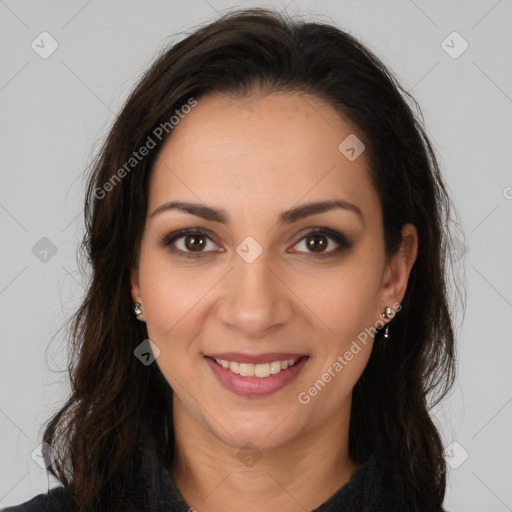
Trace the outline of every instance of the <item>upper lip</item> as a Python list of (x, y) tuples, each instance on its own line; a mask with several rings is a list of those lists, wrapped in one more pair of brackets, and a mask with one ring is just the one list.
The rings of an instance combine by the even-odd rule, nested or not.
[(214, 359), (219, 359), (242, 363), (253, 363), (251, 364), (267, 363), (277, 361), (283, 361), (293, 359), (297, 359), (306, 356), (306, 354), (288, 353), (278, 353), (274, 352), (270, 353), (255, 354), (255, 355), (232, 352), (225, 352), (223, 353), (205, 354), (206, 357), (210, 357)]

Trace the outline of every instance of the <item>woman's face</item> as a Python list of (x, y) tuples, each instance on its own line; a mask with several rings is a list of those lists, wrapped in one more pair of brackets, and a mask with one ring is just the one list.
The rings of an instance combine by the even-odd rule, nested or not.
[[(403, 296), (411, 264), (398, 257), (389, 261), (385, 259), (381, 206), (371, 180), (365, 152), (354, 158), (362, 148), (354, 136), (358, 131), (320, 98), (296, 93), (276, 93), (235, 100), (221, 95), (206, 95), (174, 128), (156, 160), (150, 181), (147, 218), (141, 246), (139, 268), (132, 273), (132, 299), (141, 304), (150, 339), (161, 351), (155, 362), (174, 391), (173, 410), (175, 421), (186, 420), (237, 449), (249, 442), (261, 450), (276, 448), (321, 431), (325, 427), (346, 422), (350, 409), (351, 391), (367, 363), (373, 345), (373, 328), (387, 306), (397, 305)], [(162, 206), (175, 201), (194, 206), (194, 213)], [(340, 205), (329, 209), (304, 208), (308, 204), (337, 201)], [(171, 240), (174, 233), (185, 228), (192, 230)], [(309, 235), (317, 227), (326, 232)]]

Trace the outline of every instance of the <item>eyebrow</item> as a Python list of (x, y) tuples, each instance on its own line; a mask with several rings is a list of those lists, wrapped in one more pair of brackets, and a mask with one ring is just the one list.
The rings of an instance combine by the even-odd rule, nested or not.
[[(328, 201), (313, 202), (290, 209), (281, 213), (278, 220), (279, 223), (290, 224), (309, 216), (326, 212), (338, 208), (355, 213), (364, 223), (364, 217), (359, 207), (344, 200), (332, 200)], [(230, 221), (229, 215), (224, 210), (199, 203), (193, 203), (181, 201), (172, 201), (163, 204), (154, 210), (150, 217), (152, 218), (158, 215), (171, 210), (177, 210), (197, 216), (209, 221), (217, 222), (229, 225)]]

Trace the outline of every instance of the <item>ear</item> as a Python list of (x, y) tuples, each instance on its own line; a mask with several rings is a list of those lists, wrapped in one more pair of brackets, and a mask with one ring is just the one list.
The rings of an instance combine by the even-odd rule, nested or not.
[(132, 267), (130, 275), (131, 290), (131, 294), (133, 302), (137, 302), (141, 303), (139, 276), (138, 268), (134, 267)]
[(142, 314), (137, 317), (139, 321), (145, 321), (144, 316), (144, 311), (142, 307), (143, 301), (140, 292), (139, 275), (138, 268), (132, 267), (130, 275), (131, 290), (131, 294), (133, 302), (141, 304)]
[(381, 312), (388, 307), (392, 307), (401, 303), (405, 294), (410, 273), (417, 257), (418, 245), (418, 236), (416, 228), (413, 224), (405, 224), (402, 229), (402, 241), (399, 250), (390, 258), (384, 273), (383, 283), (381, 293)]

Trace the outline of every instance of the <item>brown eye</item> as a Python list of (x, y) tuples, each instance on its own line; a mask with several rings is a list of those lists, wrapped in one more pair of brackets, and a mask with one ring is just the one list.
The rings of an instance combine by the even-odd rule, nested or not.
[[(334, 256), (343, 251), (352, 247), (352, 243), (342, 234), (327, 228), (317, 228), (304, 235), (295, 245), (296, 250), (294, 252), (304, 253), (310, 255), (320, 258)], [(300, 247), (301, 243), (305, 247)], [(301, 250), (297, 250), (299, 246)]]
[[(162, 244), (170, 250), (174, 254), (188, 258), (205, 256), (220, 249), (213, 241), (209, 234), (198, 228), (193, 229), (187, 228), (166, 236), (162, 240)], [(223, 252), (221, 248), (220, 252)]]
[(206, 243), (204, 235), (200, 234), (191, 234), (184, 237), (184, 243), (186, 248), (194, 252), (201, 252), (204, 247), (205, 247)]
[(305, 239), (305, 243), (307, 248), (313, 252), (323, 252), (326, 247), (327, 247), (328, 243), (325, 236), (316, 234), (314, 235), (308, 235)]

